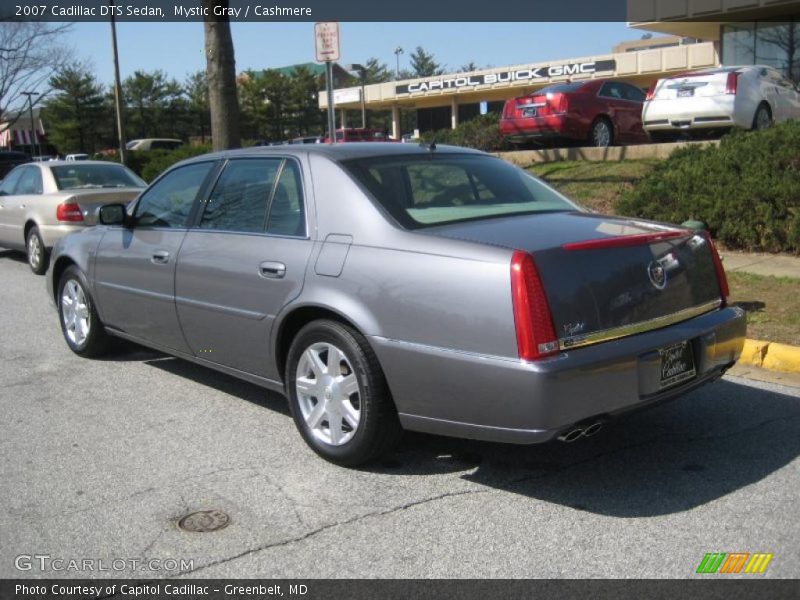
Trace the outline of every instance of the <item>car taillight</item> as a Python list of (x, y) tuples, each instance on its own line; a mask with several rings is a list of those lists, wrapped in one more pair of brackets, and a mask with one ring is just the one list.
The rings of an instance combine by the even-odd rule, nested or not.
[(722, 262), (710, 235), (709, 231), (702, 231), (701, 233), (708, 243), (715, 269), (722, 302), (722, 306), (726, 306), (728, 301), (729, 293), (729, 288), (724, 268)]
[(558, 352), (559, 346), (554, 327), (551, 314), (540, 276), (531, 255), (522, 251), (515, 251), (511, 260), (511, 281), (512, 299), (519, 358), (526, 361), (533, 361)]
[(514, 112), (516, 104), (516, 100), (510, 100), (505, 102), (503, 112), (503, 118), (510, 118), (514, 116)]
[(652, 100), (654, 98), (655, 92), (658, 82), (659, 81), (654, 81), (649, 87), (646, 94), (646, 101)]
[(558, 102), (557, 109), (558, 112), (565, 113), (568, 111), (569, 104), (568, 100), (568, 96), (565, 94), (561, 94)]
[(70, 202), (66, 202), (58, 205), (56, 211), (56, 217), (58, 221), (65, 222), (80, 222), (84, 220), (83, 214), (81, 212), (80, 208), (77, 204)]
[(737, 92), (739, 73), (737, 72), (729, 72), (727, 76), (725, 93), (728, 94), (735, 95)]

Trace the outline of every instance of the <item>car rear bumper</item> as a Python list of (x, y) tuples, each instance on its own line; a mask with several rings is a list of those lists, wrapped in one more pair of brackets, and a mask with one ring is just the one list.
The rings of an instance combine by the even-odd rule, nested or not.
[[(374, 337), (370, 340), (384, 370), (403, 425), (406, 429), (465, 438), (524, 444), (548, 441), (578, 423), (596, 419), (603, 420), (625, 412), (674, 398), (717, 378), (739, 358), (745, 338), (746, 324), (744, 310), (729, 306), (662, 329), (564, 352), (552, 358), (533, 363), (457, 352)], [(659, 349), (689, 340), (692, 347), (697, 375), (689, 381), (665, 390), (659, 389), (660, 367)]]
[(734, 126), (748, 128), (752, 125), (743, 115), (737, 117), (734, 95), (721, 95), (716, 96), (658, 100), (648, 101), (644, 106), (642, 116), (643, 126), (646, 131), (677, 131), (691, 129), (729, 128)]
[(567, 113), (563, 114), (536, 117), (516, 118), (504, 118), (500, 120), (500, 134), (511, 141), (521, 141), (533, 139), (571, 138), (582, 137), (578, 121)]

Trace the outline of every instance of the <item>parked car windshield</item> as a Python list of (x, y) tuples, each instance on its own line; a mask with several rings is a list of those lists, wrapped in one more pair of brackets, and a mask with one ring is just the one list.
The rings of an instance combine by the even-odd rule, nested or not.
[(579, 210), (577, 206), (532, 176), (500, 159), (484, 155), (433, 153), (426, 155), (409, 155), (347, 160), (343, 165), (363, 184), (394, 219), (408, 230), (462, 221), (514, 215)]
[(110, 163), (106, 165), (100, 164), (78, 164), (66, 166), (57, 166), (51, 167), (52, 172), (59, 190), (95, 188), (138, 187), (146, 187), (145, 182), (125, 167)]

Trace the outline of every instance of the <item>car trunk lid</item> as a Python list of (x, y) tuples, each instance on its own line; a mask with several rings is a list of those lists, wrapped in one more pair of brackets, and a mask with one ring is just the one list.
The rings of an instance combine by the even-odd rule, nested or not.
[(736, 79), (738, 75), (737, 71), (725, 70), (711, 72), (699, 72), (687, 73), (669, 78), (660, 80), (655, 88), (653, 99), (658, 100), (670, 100), (684, 98), (717, 96), (736, 92), (731, 90), (732, 79)]
[(648, 222), (574, 212), (530, 215), (457, 224), (427, 229), (430, 234), (520, 249), (532, 254), (544, 288), (561, 348), (584, 345), (667, 325), (716, 308), (722, 302), (712, 250), (707, 239), (698, 233)]
[[(133, 200), (141, 193), (142, 189), (138, 188), (91, 188), (87, 189), (64, 190), (64, 199), (61, 204), (70, 207), (76, 206), (83, 218), (82, 222), (87, 225), (93, 225), (97, 223), (97, 209), (104, 204), (120, 203), (127, 204)], [(75, 214), (75, 209), (67, 210), (67, 214)]]

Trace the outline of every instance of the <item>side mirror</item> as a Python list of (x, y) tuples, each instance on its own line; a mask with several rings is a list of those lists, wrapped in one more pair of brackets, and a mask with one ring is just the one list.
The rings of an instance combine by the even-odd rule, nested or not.
[(126, 208), (124, 204), (109, 204), (101, 206), (98, 213), (98, 222), (104, 225), (124, 225), (126, 221)]

